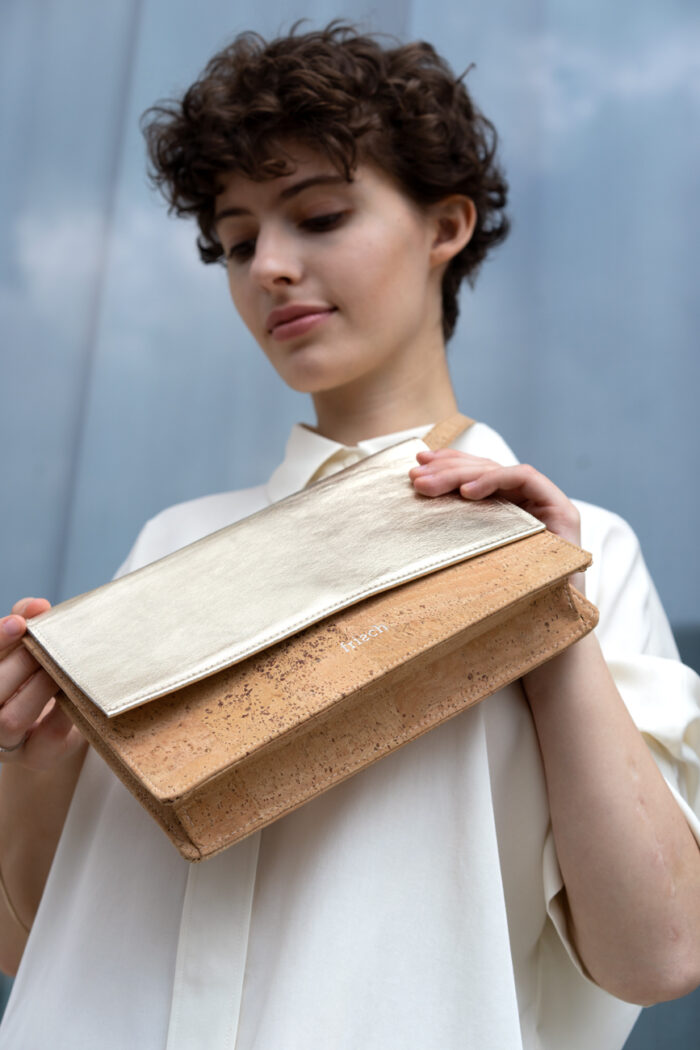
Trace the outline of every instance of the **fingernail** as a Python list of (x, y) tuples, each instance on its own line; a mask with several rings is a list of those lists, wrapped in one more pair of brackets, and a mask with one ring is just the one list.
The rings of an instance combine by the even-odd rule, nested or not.
[(18, 638), (23, 632), (23, 626), (17, 618), (11, 617), (4, 621), (2, 625), (2, 629), (5, 636), (9, 638)]

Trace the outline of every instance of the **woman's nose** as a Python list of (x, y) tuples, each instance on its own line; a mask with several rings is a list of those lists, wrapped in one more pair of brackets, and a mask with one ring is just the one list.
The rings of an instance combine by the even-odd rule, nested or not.
[(295, 284), (300, 280), (302, 271), (301, 261), (292, 239), (280, 232), (266, 232), (260, 231), (256, 240), (255, 249), (250, 268), (251, 275), (263, 288), (270, 289), (281, 284)]

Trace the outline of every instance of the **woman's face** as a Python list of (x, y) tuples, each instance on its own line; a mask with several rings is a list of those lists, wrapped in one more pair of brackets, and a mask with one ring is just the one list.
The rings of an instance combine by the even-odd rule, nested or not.
[(440, 269), (431, 254), (437, 230), (431, 215), (411, 202), (382, 171), (369, 164), (359, 164), (352, 182), (346, 181), (326, 158), (302, 147), (293, 151), (294, 173), (267, 181), (254, 181), (236, 173), (223, 180), (223, 189), (216, 199), (216, 228), (226, 257), (231, 295), (241, 317), (283, 380), (293, 389), (311, 393), (325, 392), (403, 365), (407, 355), (421, 352), (426, 340), (441, 341)]

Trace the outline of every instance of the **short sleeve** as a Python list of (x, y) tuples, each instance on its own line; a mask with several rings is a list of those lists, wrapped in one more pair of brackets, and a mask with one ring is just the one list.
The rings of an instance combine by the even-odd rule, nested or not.
[[(700, 680), (695, 672), (681, 663), (669, 624), (647, 569), (636, 536), (627, 523), (618, 516), (584, 503), (578, 503), (582, 521), (582, 545), (593, 554), (593, 564), (586, 574), (586, 594), (599, 609), (600, 619), (596, 632), (606, 660), (621, 695), (698, 842), (700, 843)], [(548, 913), (568, 953), (580, 972), (585, 973), (568, 933), (563, 884), (550, 829), (544, 849), (543, 864), (544, 886)]]

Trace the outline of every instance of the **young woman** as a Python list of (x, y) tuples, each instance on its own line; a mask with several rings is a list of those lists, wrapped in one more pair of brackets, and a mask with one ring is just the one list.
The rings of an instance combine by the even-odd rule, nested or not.
[[(189, 866), (49, 699), (56, 688), (18, 643), (27, 625), (48, 603), (26, 598), (3, 620), (0, 671), (0, 837), (2, 966), (18, 975), (1, 1034), (7, 1047), (189, 1048), (387, 1050), (621, 1047), (637, 1013), (634, 1005), (682, 995), (700, 982), (700, 822), (697, 818), (699, 757), (691, 746), (699, 708), (696, 680), (676, 662), (669, 629), (629, 528), (612, 514), (572, 502), (535, 468), (519, 465), (501, 438), (479, 422), (446, 451), (420, 453), (410, 479), (426, 498), (456, 489), (469, 501), (498, 493), (524, 506), (554, 531), (594, 552), (586, 588), (602, 614), (599, 631), (478, 706), (204, 865)], [(152, 111), (146, 128), (155, 178), (175, 211), (197, 217), (203, 260), (224, 260), (234, 305), (284, 383), (312, 397), (318, 425), (293, 429), (282, 464), (264, 486), (172, 507), (145, 526), (122, 572), (138, 567), (412, 433), (420, 435), (457, 408), (444, 351), (457, 319), (457, 289), (505, 234), (505, 183), (494, 161), (494, 132), (441, 59), (425, 43), (385, 50), (374, 40), (339, 25), (270, 42), (246, 35), (215, 57), (183, 100)]]

